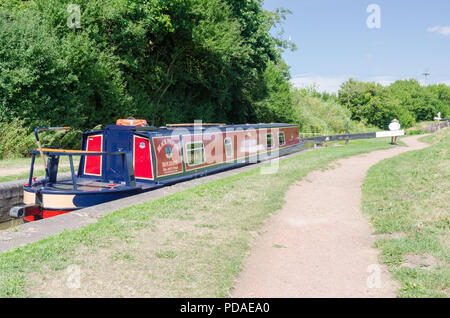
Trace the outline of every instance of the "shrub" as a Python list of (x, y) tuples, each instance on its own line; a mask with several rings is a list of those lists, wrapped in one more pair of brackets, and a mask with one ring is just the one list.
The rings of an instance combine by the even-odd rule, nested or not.
[(444, 84), (425, 86), (421, 86), (419, 82), (414, 79), (397, 81), (389, 86), (383, 86), (379, 84), (368, 82), (360, 82), (352, 79), (342, 84), (338, 97), (339, 102), (344, 105), (351, 111), (353, 120), (361, 120), (379, 127), (385, 129), (394, 118), (398, 119), (404, 128), (413, 127), (416, 121), (426, 121), (431, 120), (440, 112), (444, 117), (450, 114), (450, 87)]
[(9, 123), (0, 123), (0, 159), (15, 158), (23, 157), (29, 155), (29, 149), (36, 146), (35, 140), (33, 136), (30, 132), (24, 125), (24, 120), (19, 120), (17, 119)]
[(428, 132), (426, 130), (422, 129), (410, 129), (406, 130), (406, 135), (418, 135), (427, 134)]
[[(275, 72), (265, 72), (270, 63), (280, 65), (281, 57), (277, 48), (286, 44), (270, 34), (271, 27), (282, 20), (285, 11), (269, 12), (263, 9), (260, 0), (235, 1), (231, 0), (179, 0), (175, 1), (157, 0), (46, 0), (22, 1), (0, 1), (0, 121), (8, 122), (16, 118), (26, 119), (26, 125), (68, 125), (84, 129), (103, 123), (112, 123), (117, 119), (131, 116), (144, 118), (156, 126), (172, 122), (187, 122), (197, 120), (241, 123), (255, 119), (255, 105), (262, 100), (270, 116), (285, 116), (279, 110), (290, 97), (288, 79)], [(82, 28), (74, 29), (67, 27), (68, 5), (74, 3), (80, 5)], [(274, 97), (254, 93), (259, 86)], [(273, 109), (272, 101), (279, 104)]]
[[(29, 149), (37, 147), (33, 130), (25, 126), (25, 120), (16, 119), (12, 121), (0, 123), (0, 159), (5, 159), (25, 157), (30, 155)], [(67, 149), (80, 149), (82, 132), (81, 130), (73, 129), (75, 130), (63, 131), (44, 131), (39, 134), (40, 139), (43, 147), (61, 147)]]
[(292, 92), (293, 98), (294, 120), (299, 126), (301, 132), (316, 133), (335, 134), (344, 133), (347, 129), (347, 124), (348, 122), (350, 131), (359, 131), (360, 129), (357, 124), (350, 119), (351, 115), (350, 111), (348, 110), (333, 99), (324, 100), (320, 97), (317, 97), (305, 90), (294, 89)]

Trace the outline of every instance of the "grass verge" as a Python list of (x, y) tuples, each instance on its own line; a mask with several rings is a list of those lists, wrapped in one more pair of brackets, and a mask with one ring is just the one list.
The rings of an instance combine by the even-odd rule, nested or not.
[[(114, 212), (100, 219), (97, 223), (75, 230), (62, 233), (23, 247), (0, 254), (0, 297), (32, 296), (73, 297), (79, 296), (92, 297), (96, 296), (105, 297), (137, 296), (148, 297), (223, 297), (228, 296), (250, 246), (251, 239), (270, 215), (282, 207), (285, 193), (292, 184), (314, 170), (323, 169), (334, 160), (372, 151), (391, 147), (386, 139), (352, 141), (349, 146), (322, 148), (280, 161), (279, 170), (274, 174), (262, 174), (263, 167), (254, 169), (168, 196)], [(70, 265), (79, 265), (81, 276), (80, 288), (74, 289), (67, 286), (67, 270)]]
[[(5, 182), (17, 180), (27, 179), (29, 176), (29, 171), (31, 162), (31, 158), (21, 158), (19, 159), (10, 159), (0, 160), (0, 182)], [(59, 173), (70, 172), (70, 168), (68, 156), (60, 156), (59, 170), (58, 171)], [(40, 177), (44, 177), (45, 173), (42, 162), (40, 157), (36, 157), (34, 176), (39, 178)], [(80, 157), (74, 156), (73, 158), (75, 171), (77, 171), (80, 159)]]
[[(27, 173), (23, 173), (5, 176), (0, 176), (0, 182), (6, 182), (18, 180), (23, 180), (28, 179), (29, 175), (29, 172), (25, 172)], [(33, 177), (41, 178), (45, 176), (45, 171), (43, 170), (38, 170), (33, 173)], [(58, 173), (61, 173), (70, 172), (70, 167), (61, 167), (58, 169)], [(77, 171), (77, 169), (74, 170)]]
[(378, 234), (390, 234), (376, 242), (376, 246), (380, 249), (382, 262), (388, 265), (393, 276), (402, 283), (398, 297), (448, 297), (450, 293), (450, 212), (449, 208), (450, 188), (450, 128), (426, 137), (422, 140), (430, 143), (431, 147), (418, 151), (408, 152), (393, 158), (382, 161), (370, 169), (363, 185), (362, 209), (369, 216)]

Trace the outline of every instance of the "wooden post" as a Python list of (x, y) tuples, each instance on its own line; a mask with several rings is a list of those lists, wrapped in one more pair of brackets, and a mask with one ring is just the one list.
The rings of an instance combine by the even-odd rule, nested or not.
[(349, 121), (347, 121), (347, 125), (346, 136), (347, 134), (346, 141), (346, 145), (350, 144), (349, 143), (349, 133), (350, 135), (349, 130)]
[(441, 112), (439, 112), (437, 116), (438, 117), (433, 118), (437, 121), (437, 127), (436, 131), (440, 131), (440, 122), (442, 118), (441, 117)]

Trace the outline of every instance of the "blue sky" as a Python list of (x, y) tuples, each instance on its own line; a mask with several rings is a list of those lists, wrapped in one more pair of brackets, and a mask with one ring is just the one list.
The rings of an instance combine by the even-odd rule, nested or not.
[[(316, 84), (321, 91), (335, 92), (341, 83), (350, 77), (365, 80), (376, 81), (386, 85), (398, 79), (415, 78), (425, 85), (424, 73), (427, 69), (431, 73), (429, 83), (445, 83), (450, 86), (450, 0), (430, 0), (426, 1), (408, 0), (374, 0), (370, 1), (356, 0), (264, 0), (264, 8), (272, 10), (278, 7), (283, 7), (292, 11), (283, 24), (284, 38), (290, 38), (298, 47), (297, 51), (284, 53), (283, 57), (291, 68), (292, 82), (297, 86)], [(370, 4), (377, 4), (380, 9), (380, 28), (369, 28), (366, 22), (371, 13), (366, 12)]]

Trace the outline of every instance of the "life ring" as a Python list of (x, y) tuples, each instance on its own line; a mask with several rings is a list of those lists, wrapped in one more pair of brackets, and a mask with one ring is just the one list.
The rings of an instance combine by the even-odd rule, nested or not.
[(144, 127), (148, 126), (148, 124), (146, 120), (140, 119), (129, 118), (127, 119), (119, 119), (116, 121), (116, 125), (125, 126), (129, 126)]

